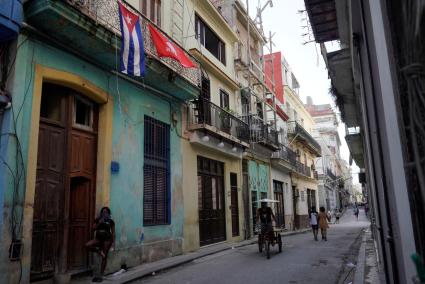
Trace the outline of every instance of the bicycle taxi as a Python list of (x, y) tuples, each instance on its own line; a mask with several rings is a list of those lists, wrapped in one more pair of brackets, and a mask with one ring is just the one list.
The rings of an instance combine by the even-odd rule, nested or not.
[[(277, 245), (280, 253), (282, 252), (282, 238), (281, 233), (283, 232), (283, 228), (280, 226), (273, 226), (273, 222), (269, 223), (257, 222), (256, 227), (256, 231), (258, 234), (258, 245), (259, 251), (261, 254), (264, 248), (268, 260), (270, 257), (270, 247)], [(260, 204), (265, 203), (271, 208), (274, 213), (275, 211), (275, 204), (280, 201), (269, 199), (262, 199), (257, 202)], [(271, 204), (272, 206), (268, 205)]]

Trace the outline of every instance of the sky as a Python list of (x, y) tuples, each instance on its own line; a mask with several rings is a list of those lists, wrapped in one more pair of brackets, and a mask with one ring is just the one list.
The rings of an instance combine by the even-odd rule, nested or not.
[[(314, 104), (331, 104), (339, 115), (339, 111), (336, 107), (329, 93), (330, 82), (327, 70), (321, 54), (319, 45), (314, 42), (314, 38), (311, 31), (307, 29), (307, 16), (303, 0), (273, 0), (273, 8), (267, 5), (262, 14), (264, 32), (268, 36), (270, 31), (274, 33), (273, 40), (275, 46), (272, 47), (272, 52), (281, 51), (283, 55), (289, 64), (300, 85), (300, 96), (304, 103), (306, 102), (306, 97), (311, 95)], [(339, 128), (339, 133), (342, 144), (341, 147), (341, 157), (349, 162), (349, 150), (344, 138), (345, 136), (345, 125), (340, 121)], [(259, 2), (262, 8), (268, 0), (249, 0), (249, 13), (254, 19)], [(353, 161), (352, 173), (358, 173), (359, 169)], [(353, 174), (353, 184), (358, 183), (357, 174)], [(328, 47), (336, 49), (339, 47), (331, 45)], [(241, 1), (246, 5), (246, 0)], [(264, 52), (269, 53), (267, 48)]]

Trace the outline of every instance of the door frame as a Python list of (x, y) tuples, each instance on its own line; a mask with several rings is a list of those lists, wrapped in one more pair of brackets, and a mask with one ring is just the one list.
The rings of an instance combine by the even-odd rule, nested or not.
[[(210, 243), (201, 243), (206, 241), (201, 240), (201, 222), (199, 204), (198, 202), (198, 217), (199, 239), (199, 243), (200, 247), (228, 240), (227, 231), (227, 227), (228, 223), (226, 211), (226, 204), (228, 204), (227, 199), (225, 185), (226, 174), (225, 163), (219, 160), (208, 158), (204, 156), (198, 155), (197, 158), (197, 178), (202, 177), (216, 178), (221, 186), (222, 196), (221, 204), (222, 208), (221, 210), (224, 216), (222, 220), (224, 224), (222, 229), (223, 229), (222, 233), (223, 239), (218, 241), (214, 241)], [(222, 170), (221, 175), (216, 171), (207, 170), (207, 171), (203, 170), (200, 166), (200, 160), (216, 163), (216, 167), (218, 167), (218, 164), (221, 164)], [(204, 195), (203, 193), (201, 198), (203, 203), (204, 199)], [(203, 192), (204, 190), (203, 185), (201, 185)], [(199, 196), (198, 201), (199, 203)]]
[[(97, 140), (97, 159), (96, 180), (95, 184), (96, 190), (96, 194), (95, 211), (99, 211), (102, 206), (109, 206), (110, 182), (110, 173), (109, 166), (112, 159), (112, 127), (113, 105), (113, 97), (103, 90), (91, 82), (78, 75), (37, 64), (35, 66), (30, 128), (28, 142), (27, 173), (26, 180), (23, 228), (22, 239), (23, 243), (22, 262), (30, 266), (31, 262), (32, 239), (33, 209), (35, 193), (38, 146), (39, 124), (42, 89), (43, 82), (52, 83), (73, 89), (99, 105), (98, 137), (105, 137)], [(22, 275), (22, 283), (29, 283), (30, 272), (29, 266), (26, 274)], [(65, 267), (58, 267), (58, 273), (66, 271), (66, 264)]]

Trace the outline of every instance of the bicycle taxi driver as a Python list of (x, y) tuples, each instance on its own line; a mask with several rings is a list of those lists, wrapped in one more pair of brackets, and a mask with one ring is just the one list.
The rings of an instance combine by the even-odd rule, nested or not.
[(266, 233), (271, 235), (271, 239), (273, 239), (273, 225), (272, 221), (276, 222), (276, 219), (271, 208), (267, 206), (267, 202), (261, 202), (261, 207), (257, 209), (257, 224), (261, 224), (261, 234), (266, 234)]

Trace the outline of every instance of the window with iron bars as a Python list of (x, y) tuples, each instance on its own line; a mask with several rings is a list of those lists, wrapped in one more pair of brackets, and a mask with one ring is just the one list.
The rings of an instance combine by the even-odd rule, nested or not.
[(170, 129), (169, 125), (150, 117), (146, 116), (144, 118), (144, 180), (143, 203), (143, 222), (145, 226), (170, 224)]

